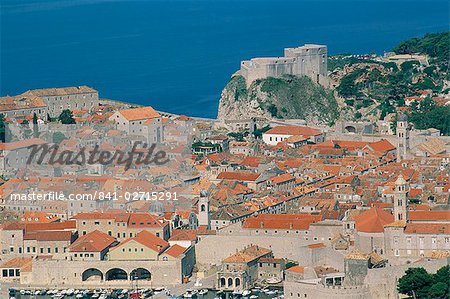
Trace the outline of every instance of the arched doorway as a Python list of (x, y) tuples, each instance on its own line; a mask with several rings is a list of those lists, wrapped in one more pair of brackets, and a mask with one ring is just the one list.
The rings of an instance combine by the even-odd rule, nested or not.
[(82, 281), (102, 281), (103, 279), (103, 273), (99, 270), (95, 268), (89, 268), (82, 273)]
[(146, 269), (142, 268), (138, 268), (131, 271), (130, 276), (130, 280), (150, 280), (151, 278), (151, 273)]
[(225, 287), (226, 285), (226, 280), (223, 276), (220, 280), (220, 285), (221, 287)]
[(128, 278), (127, 272), (122, 269), (118, 268), (114, 268), (109, 270), (108, 270), (105, 275), (105, 279), (106, 281), (115, 280), (127, 280)]
[(235, 278), (235, 287), (239, 287), (240, 285), (240, 278)]

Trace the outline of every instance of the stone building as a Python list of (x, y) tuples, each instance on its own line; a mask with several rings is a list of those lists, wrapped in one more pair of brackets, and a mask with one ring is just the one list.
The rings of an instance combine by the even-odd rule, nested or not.
[(163, 133), (162, 116), (151, 107), (142, 107), (138, 108), (133, 108), (116, 111), (109, 119), (115, 123), (118, 130), (122, 131), (129, 135), (136, 135), (145, 137), (148, 143), (159, 143), (164, 140)]
[(106, 233), (120, 241), (134, 236), (144, 229), (165, 240), (168, 240), (170, 236), (170, 227), (169, 222), (147, 213), (133, 213), (111, 212), (89, 212), (85, 213), (80, 213), (73, 217), (72, 219), (76, 220), (78, 232), (80, 236), (84, 235), (95, 230), (99, 230)]
[(258, 278), (258, 264), (261, 258), (273, 258), (272, 251), (255, 245), (246, 248), (224, 259), (219, 271), (217, 273), (217, 285), (218, 289), (232, 291), (236, 289), (241, 289), (241, 290), (250, 288)]
[(310, 77), (312, 81), (324, 86), (328, 86), (327, 69), (327, 47), (323, 45), (305, 44), (306, 45), (294, 48), (284, 48), (284, 57), (255, 58), (241, 62), (241, 67), (239, 73), (241, 75), (245, 78), (248, 86), (254, 81), (258, 79), (264, 79), (268, 77), (279, 77), (286, 75), (306, 76)]
[(406, 159), (409, 152), (410, 146), (410, 131), (408, 123), (408, 119), (406, 115), (402, 114), (401, 113), (398, 117), (397, 122), (397, 126), (396, 130), (397, 134), (397, 157), (398, 161), (400, 161)]
[(276, 126), (263, 133), (262, 137), (265, 144), (272, 145), (276, 145), (280, 142), (284, 141), (289, 142), (289, 138), (291, 138), (294, 136), (298, 136), (304, 138), (308, 141), (312, 143), (319, 143), (324, 142), (325, 138), (325, 134), (318, 130), (309, 127), (303, 126)]
[(43, 99), (37, 96), (31, 95), (20, 95), (12, 97), (9, 96), (5, 97), (0, 97), (0, 114), (2, 114), (7, 118), (23, 118), (32, 117), (35, 113), (38, 118), (42, 119), (46, 119), (48, 111), (47, 106)]
[(62, 111), (66, 109), (73, 110), (85, 110), (92, 111), (98, 107), (99, 99), (98, 91), (88, 86), (77, 86), (75, 87), (51, 88), (30, 90), (19, 96), (36, 96), (42, 98), (47, 106), (49, 115), (53, 117), (59, 116)]

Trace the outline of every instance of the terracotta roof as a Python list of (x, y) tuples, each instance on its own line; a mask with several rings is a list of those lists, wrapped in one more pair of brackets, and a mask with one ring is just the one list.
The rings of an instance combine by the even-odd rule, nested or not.
[(423, 234), (450, 235), (450, 223), (443, 224), (431, 223), (407, 223), (405, 228), (404, 233), (409, 234)]
[(321, 243), (317, 243), (313, 244), (307, 245), (308, 248), (315, 249), (322, 248), (326, 247), (325, 244)]
[(78, 86), (74, 87), (51, 88), (40, 89), (30, 90), (23, 94), (27, 94), (30, 93), (34, 95), (41, 96), (61, 96), (75, 94), (90, 93), (94, 93), (98, 92), (94, 89), (87, 86)]
[(369, 143), (370, 148), (377, 152), (383, 152), (391, 151), (396, 149), (396, 147), (389, 142), (389, 141), (385, 139), (382, 139), (379, 141)]
[(251, 167), (258, 167), (261, 162), (261, 157), (246, 156), (240, 163), (242, 165), (248, 166)]
[(188, 121), (193, 119), (188, 116), (185, 115), (181, 115), (177, 117), (176, 116), (175, 120), (180, 121)]
[(119, 113), (123, 115), (126, 119), (130, 121), (141, 120), (145, 120), (154, 118), (161, 117), (161, 115), (151, 107), (147, 106), (149, 107), (134, 108), (119, 110)]
[(70, 231), (37, 231), (33, 232), (29, 232), (25, 233), (24, 237), (24, 240), (28, 240), (47, 241), (66, 241), (70, 242), (72, 239), (72, 232)]
[(408, 215), (408, 219), (411, 221), (450, 221), (450, 210), (439, 210), (425, 211), (421, 210), (419, 211), (409, 211)]
[(113, 244), (116, 240), (112, 237), (102, 232), (96, 230), (80, 237), (73, 243), (69, 247), (69, 252), (100, 252), (104, 250)]
[(12, 97), (8, 96), (4, 97), (0, 97), (0, 111), (8, 111), (13, 110), (30, 109), (43, 107), (47, 107), (43, 100), (42, 98), (32, 95), (20, 95)]
[(294, 182), (295, 178), (295, 177), (288, 173), (284, 173), (286, 174), (280, 174), (282, 175), (275, 176), (270, 179), (271, 181), (274, 185), (282, 183), (293, 180)]
[(26, 258), (18, 257), (9, 260), (5, 262), (0, 265), (0, 268), (18, 268), (25, 271), (26, 272), (28, 272), (27, 269), (31, 269), (32, 262), (32, 258)]
[(270, 129), (263, 134), (268, 134), (289, 135), (302, 135), (306, 137), (309, 136), (313, 136), (320, 135), (323, 133), (318, 130), (309, 127), (303, 126), (277, 126), (275, 127)]
[(302, 266), (297, 265), (292, 267), (291, 267), (285, 270), (287, 271), (295, 273), (304, 273), (304, 267)]
[(359, 232), (374, 233), (379, 233), (384, 231), (384, 225), (394, 222), (394, 216), (388, 212), (387, 212), (382, 209), (375, 207), (373, 207), (368, 210), (356, 216), (355, 217), (356, 230)]
[(244, 220), (242, 227), (248, 229), (280, 229), (303, 230), (308, 230), (310, 224), (318, 221), (322, 220), (322, 215), (298, 214), (260, 214), (255, 217), (250, 217)]
[(172, 231), (172, 234), (169, 240), (170, 241), (178, 241), (183, 240), (196, 241), (197, 239), (197, 231), (195, 230), (176, 229)]
[(260, 173), (242, 172), (221, 172), (217, 177), (218, 179), (227, 180), (246, 181), (255, 181), (260, 177)]
[(177, 257), (184, 253), (186, 250), (187, 249), (177, 244), (175, 244), (166, 250), (163, 254), (167, 254), (173, 257)]
[(23, 214), (20, 218), (21, 223), (22, 222), (29, 223), (48, 223), (53, 222), (59, 220), (59, 217), (54, 216), (49, 214), (45, 212), (37, 211), (27, 211), (23, 213)]
[(269, 254), (271, 250), (257, 246), (258, 245), (255, 245), (248, 247), (226, 258), (225, 258), (223, 262), (228, 263), (248, 263), (254, 260)]
[(134, 237), (125, 240), (118, 245), (118, 247), (119, 247), (127, 243), (132, 240), (133, 240), (159, 253), (160, 253), (164, 250), (169, 247), (169, 243), (149, 232), (145, 230), (143, 230)]

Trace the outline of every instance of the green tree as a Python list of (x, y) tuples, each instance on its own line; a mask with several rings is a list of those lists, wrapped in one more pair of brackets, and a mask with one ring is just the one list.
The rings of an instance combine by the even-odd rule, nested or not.
[(76, 123), (74, 118), (73, 117), (73, 113), (71, 110), (67, 109), (66, 109), (62, 111), (58, 118), (59, 121), (63, 124), (74, 124)]
[(38, 118), (36, 114), (37, 113), (33, 113), (33, 122), (32, 120), (33, 126), (33, 135), (36, 139), (39, 135)]
[(66, 136), (61, 132), (54, 132), (53, 135), (53, 143), (59, 144), (59, 143), (65, 139), (66, 139)]
[(5, 124), (5, 115), (0, 113), (0, 142), (5, 142), (6, 129)]
[(399, 279), (397, 288), (400, 293), (408, 295), (414, 298), (427, 298), (427, 293), (428, 295), (429, 290), (433, 283), (433, 276), (427, 272), (424, 268), (411, 268), (407, 269), (405, 275)]

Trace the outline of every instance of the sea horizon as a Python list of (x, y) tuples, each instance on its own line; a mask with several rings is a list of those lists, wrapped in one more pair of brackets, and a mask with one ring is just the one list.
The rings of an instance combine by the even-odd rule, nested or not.
[(403, 40), (428, 33), (448, 30), (448, 2), (439, 0), (426, 2), (427, 13), (418, 18), (412, 18), (417, 11), (422, 11), (424, 4), (419, 1), (400, 0), (396, 1), (294, 1), (290, 0), (238, 1), (229, 0), (209, 1), (184, 0), (172, 1), (83, 0), (68, 1), (7, 0), (2, 2), (0, 10), (1, 33), (0, 38), (0, 95), (15, 95), (30, 89), (84, 85), (90, 86), (98, 90), (102, 98), (152, 106), (157, 110), (202, 117), (215, 118), (221, 91), (233, 73), (239, 69), (240, 61), (260, 56), (282, 56), (284, 47), (294, 47), (309, 43), (327, 44), (329, 54), (347, 53), (360, 54), (374, 52), (380, 54), (391, 49)]

